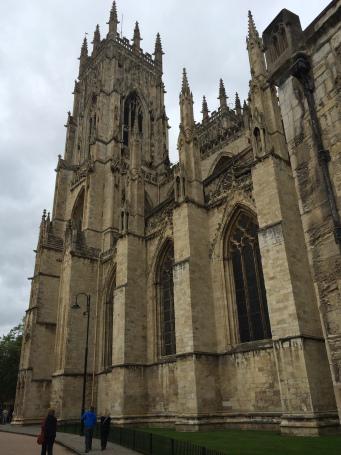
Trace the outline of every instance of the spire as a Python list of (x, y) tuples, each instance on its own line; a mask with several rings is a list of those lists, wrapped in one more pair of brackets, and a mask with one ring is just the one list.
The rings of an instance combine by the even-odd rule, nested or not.
[(101, 43), (101, 39), (99, 25), (97, 24), (94, 34), (94, 37), (92, 42), (93, 46), (93, 53), (95, 53), (98, 49)]
[(119, 24), (117, 12), (116, 1), (113, 1), (112, 8), (111, 7), (109, 22), (107, 23), (109, 26), (109, 34), (112, 34), (115, 38), (117, 34), (117, 25)]
[(182, 129), (186, 132), (192, 132), (194, 124), (195, 124), (194, 120), (193, 105), (193, 97), (189, 85), (185, 68), (184, 67), (183, 72), (182, 87), (180, 95), (180, 107), (181, 125)]
[(79, 69), (79, 77), (81, 76), (87, 63), (88, 59), (88, 48), (87, 39), (85, 35), (81, 49), (81, 53), (79, 58), (80, 62)]
[(137, 21), (136, 20), (135, 26), (133, 40), (132, 38), (133, 44), (133, 48), (137, 50), (141, 49), (140, 48), (140, 43), (142, 40), (139, 28), (139, 25)]
[(207, 101), (205, 96), (203, 96), (202, 109), (201, 113), (203, 114), (203, 121), (207, 121), (209, 118), (209, 111)]
[(236, 91), (235, 98), (235, 111), (238, 116), (241, 116), (242, 112), (241, 108), (241, 104), (239, 96), (237, 92)]
[(155, 56), (154, 59), (156, 65), (162, 68), (162, 57), (164, 54), (162, 47), (160, 35), (161, 34), (157, 33), (155, 45), (154, 56)]
[(262, 47), (262, 41), (256, 28), (254, 20), (250, 10), (248, 13), (248, 35), (246, 40), (249, 57), (250, 67), (252, 76), (255, 77), (262, 75), (265, 76), (266, 72), (265, 60)]
[(227, 109), (227, 97), (225, 89), (223, 80), (221, 78), (220, 80), (219, 91), (219, 95), (218, 99), (220, 100), (220, 108), (223, 109)]

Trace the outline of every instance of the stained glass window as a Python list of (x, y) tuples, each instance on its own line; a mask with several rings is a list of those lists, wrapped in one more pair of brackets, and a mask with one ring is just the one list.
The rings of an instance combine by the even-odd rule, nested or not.
[(159, 275), (160, 279), (159, 287), (160, 301), (161, 349), (161, 354), (164, 356), (175, 354), (176, 350), (175, 333), (174, 301), (173, 271), (174, 255), (173, 245), (169, 243), (164, 253), (160, 266), (160, 271)]

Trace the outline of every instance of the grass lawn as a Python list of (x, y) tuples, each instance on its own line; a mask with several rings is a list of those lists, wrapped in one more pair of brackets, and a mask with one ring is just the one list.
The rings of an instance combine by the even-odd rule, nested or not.
[(276, 433), (267, 431), (257, 431), (227, 430), (206, 432), (188, 433), (183, 433), (168, 429), (155, 428), (143, 429), (142, 430), (176, 439), (188, 441), (200, 446), (218, 450), (231, 455), (335, 455), (341, 455), (341, 436), (305, 437), (296, 437), (282, 436)]

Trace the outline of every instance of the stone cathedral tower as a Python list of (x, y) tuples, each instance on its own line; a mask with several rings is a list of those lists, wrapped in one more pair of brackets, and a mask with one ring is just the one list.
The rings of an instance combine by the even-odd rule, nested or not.
[[(142, 51), (139, 25), (136, 21), (132, 42), (119, 35), (115, 1), (110, 12), (108, 35), (102, 39), (97, 25), (90, 55), (86, 38), (82, 45), (72, 113), (68, 113), (65, 153), (58, 161), (53, 212), (42, 216), (29, 308), (27, 312), (15, 408), (15, 423), (37, 422), (51, 404), (61, 421), (79, 419), (82, 396), (85, 341), (89, 319), (89, 346), (87, 369), (86, 405), (94, 404), (100, 413), (108, 410), (117, 425), (151, 424), (174, 425), (178, 430), (228, 426), (281, 428), (282, 433), (313, 434), (339, 430), (341, 410), (340, 381), (340, 299), (336, 289), (340, 282), (338, 196), (333, 189), (339, 178), (336, 147), (331, 168), (323, 164), (321, 172), (308, 157), (315, 144), (308, 141), (319, 114), (311, 124), (312, 102), (308, 96), (308, 110), (297, 72), (287, 70), (298, 50), (306, 53), (314, 64), (319, 40), (338, 35), (336, 18), (340, 13), (340, 1), (335, 1), (303, 32), (296, 15), (283, 9), (261, 39), (250, 12), (247, 45), (251, 71), (249, 99), (242, 105), (237, 93), (231, 107), (222, 78), (217, 88), (219, 105), (211, 114), (203, 96), (201, 123), (194, 120), (193, 96), (185, 69), (179, 99), (181, 118), (178, 142), (179, 162), (171, 166), (168, 154), (168, 120), (164, 106), (163, 53), (160, 37), (157, 33), (153, 56)], [(304, 180), (295, 155), (295, 141), (306, 141), (305, 158), (310, 163)], [(300, 136), (291, 141), (294, 110), (300, 107)], [(335, 109), (336, 93), (329, 89), (330, 110)], [(319, 189), (320, 171), (330, 185)], [(326, 194), (334, 204), (320, 209)], [(308, 197), (312, 215), (303, 214)], [(286, 89), (286, 101), (277, 102)], [(329, 54), (330, 62), (341, 46)], [(293, 80), (294, 88), (288, 88), (288, 80)], [(281, 62), (272, 70), (273, 60)], [(333, 304), (335, 313), (326, 313)], [(330, 206), (334, 211), (330, 226)], [(90, 299), (88, 314), (85, 299)], [(82, 310), (74, 309), (76, 300)], [(323, 262), (323, 274), (317, 273)]]

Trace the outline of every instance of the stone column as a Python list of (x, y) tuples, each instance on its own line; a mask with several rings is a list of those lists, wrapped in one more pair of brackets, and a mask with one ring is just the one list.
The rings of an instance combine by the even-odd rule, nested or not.
[(200, 415), (217, 409), (217, 388), (216, 383), (217, 371), (216, 358), (211, 355), (216, 349), (216, 339), (214, 313), (213, 307), (208, 247), (208, 235), (207, 214), (205, 209), (192, 202), (184, 202), (174, 209), (173, 217), (174, 235), (174, 253), (175, 257), (174, 272), (174, 298), (176, 341), (178, 396), (178, 414), (176, 424), (178, 429), (192, 431), (199, 428), (201, 423)]

